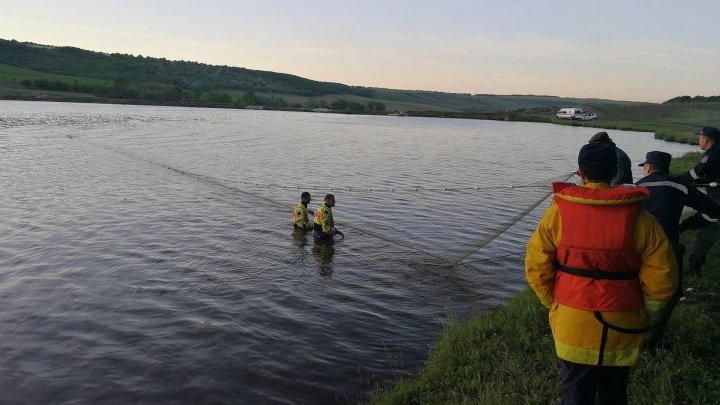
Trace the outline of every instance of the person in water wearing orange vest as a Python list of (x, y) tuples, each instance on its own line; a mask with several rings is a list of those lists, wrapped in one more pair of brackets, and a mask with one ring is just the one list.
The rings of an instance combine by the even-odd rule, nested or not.
[(310, 231), (311, 225), (308, 217), (308, 213), (314, 214), (306, 208), (311, 201), (311, 196), (309, 192), (303, 192), (301, 195), (301, 201), (293, 207), (293, 225), (296, 230)]
[(345, 237), (342, 233), (335, 228), (332, 209), (335, 205), (335, 196), (332, 194), (327, 194), (324, 198), (324, 202), (319, 205), (315, 212), (314, 221), (314, 236), (316, 240), (327, 241), (332, 240), (335, 234)]
[(529, 285), (549, 311), (549, 321), (562, 371), (563, 404), (627, 404), (627, 387), (630, 367), (636, 363), (649, 323), (670, 299), (678, 286), (678, 270), (670, 244), (657, 220), (641, 208), (649, 192), (646, 188), (631, 185), (614, 187), (610, 184), (617, 171), (617, 156), (613, 145), (591, 142), (581, 148), (578, 158), (581, 185), (554, 183), (554, 200), (541, 219), (527, 245), (525, 271)]

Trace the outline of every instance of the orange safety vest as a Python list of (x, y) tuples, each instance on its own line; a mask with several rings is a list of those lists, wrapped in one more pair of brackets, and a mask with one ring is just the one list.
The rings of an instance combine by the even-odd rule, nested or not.
[(554, 200), (558, 205), (562, 228), (560, 241), (556, 253), (556, 266), (554, 292), (554, 300), (561, 304), (578, 309), (592, 311), (619, 311), (639, 309), (645, 307), (638, 276), (641, 265), (641, 258), (634, 245), (634, 232), (638, 215), (643, 201), (650, 193), (646, 188), (621, 186), (609, 189), (592, 189), (565, 183), (553, 183)]

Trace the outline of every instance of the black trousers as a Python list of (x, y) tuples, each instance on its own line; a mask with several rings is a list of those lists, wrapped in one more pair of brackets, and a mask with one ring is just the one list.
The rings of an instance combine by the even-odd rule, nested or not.
[(563, 388), (562, 405), (627, 405), (627, 389), (630, 367), (594, 366), (574, 363), (560, 359), (562, 372)]

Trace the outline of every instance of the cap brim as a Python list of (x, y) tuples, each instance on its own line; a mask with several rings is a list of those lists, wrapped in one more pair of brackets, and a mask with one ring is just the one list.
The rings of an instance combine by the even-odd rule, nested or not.
[(645, 163), (647, 163), (647, 162), (643, 162), (637, 165), (640, 166), (644, 166)]
[(704, 135), (701, 130), (697, 130), (699, 131), (695, 131), (695, 135), (699, 136)]

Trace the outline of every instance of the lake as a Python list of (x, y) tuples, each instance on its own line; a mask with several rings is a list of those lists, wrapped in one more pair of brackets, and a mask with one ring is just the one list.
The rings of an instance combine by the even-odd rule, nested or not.
[[(578, 150), (598, 129), (533, 123), (164, 107), (0, 101), (0, 401), (4, 404), (75, 404), (358, 403), (375, 384), (389, 384), (420, 369), (450, 316), (463, 319), (502, 304), (525, 287), (523, 261), (525, 244), (548, 200), (551, 180), (566, 180), (576, 168)], [(346, 237), (329, 246), (292, 232), (291, 209), (305, 189), (312, 194), (312, 211), (327, 192), (336, 194), (335, 221)], [(649, 150), (663, 150), (677, 155), (698, 148), (655, 140), (650, 133), (608, 131), (637, 165)]]

